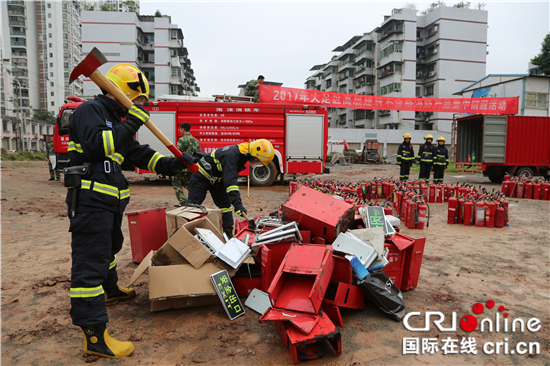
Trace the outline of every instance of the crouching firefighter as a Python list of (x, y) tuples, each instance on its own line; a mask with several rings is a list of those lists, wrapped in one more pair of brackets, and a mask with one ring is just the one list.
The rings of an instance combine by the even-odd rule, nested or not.
[(274, 149), (272, 143), (265, 139), (260, 139), (252, 142), (226, 146), (215, 150), (210, 153), (197, 152), (194, 156), (200, 155), (199, 166), (199, 171), (193, 175), (189, 183), (188, 204), (202, 204), (208, 190), (216, 206), (222, 210), (222, 220), (223, 230), (230, 239), (233, 235), (233, 224), (232, 205), (239, 216), (248, 213), (242, 203), (237, 181), (239, 172), (245, 169), (245, 163), (256, 158), (264, 165), (268, 165), (274, 158)]
[(108, 320), (105, 302), (129, 299), (135, 296), (135, 289), (121, 287), (118, 283), (116, 254), (122, 249), (123, 237), (121, 226), (124, 211), (129, 201), (130, 194), (127, 181), (121, 171), (121, 165), (125, 161), (140, 168), (169, 176), (177, 174), (183, 167), (183, 163), (192, 164), (194, 159), (188, 154), (178, 158), (167, 158), (145, 145), (141, 145), (133, 137), (149, 116), (140, 103), (148, 102), (149, 92), (148, 82), (138, 68), (128, 64), (119, 64), (112, 67), (106, 75), (115, 85), (135, 103), (128, 111), (109, 92), (81, 104), (70, 117), (68, 155), (71, 163), (64, 169), (65, 185), (69, 187), (66, 200), (70, 222), (72, 261), (71, 286), (70, 290), (71, 304), (70, 314), (74, 324), (82, 328), (84, 339), (84, 353), (119, 359), (129, 355), (135, 350), (132, 342), (121, 342), (109, 336), (106, 327)]

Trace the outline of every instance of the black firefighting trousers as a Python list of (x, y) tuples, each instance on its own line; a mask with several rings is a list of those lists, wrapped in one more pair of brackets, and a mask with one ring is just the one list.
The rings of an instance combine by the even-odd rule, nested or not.
[(234, 222), (233, 221), (232, 206), (226, 191), (221, 180), (213, 184), (205, 177), (199, 173), (193, 174), (189, 182), (188, 197), (188, 204), (202, 204), (206, 197), (206, 193), (210, 191), (210, 193), (215, 205), (222, 210), (222, 223), (223, 227), (233, 226)]

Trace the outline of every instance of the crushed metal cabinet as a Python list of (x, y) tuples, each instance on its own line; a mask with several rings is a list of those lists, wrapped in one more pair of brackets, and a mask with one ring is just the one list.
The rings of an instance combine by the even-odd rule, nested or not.
[(324, 302), (335, 306), (340, 307), (363, 310), (366, 308), (365, 303), (365, 298), (363, 293), (359, 287), (339, 282), (331, 281), (328, 287), (324, 298)]
[(277, 273), (278, 270), (286, 255), (286, 254), (292, 243), (277, 243), (275, 244), (267, 244), (261, 246), (261, 287), (262, 291), (266, 292), (271, 284), (273, 279)]
[(275, 308), (285, 309), (314, 314), (318, 312), (322, 302), (333, 272), (334, 268), (333, 250), (331, 246), (311, 244), (293, 244), (288, 251), (275, 276), (267, 292), (269, 294)]
[(263, 323), (268, 322), (281, 322), (285, 321), (291, 324), (304, 334), (308, 335), (318, 323), (321, 317), (315, 314), (309, 314), (281, 309), (271, 308), (260, 317), (259, 322)]
[(324, 301), (322, 304), (322, 308), (325, 312), (331, 321), (337, 326), (341, 328), (344, 328), (344, 326), (341, 314), (339, 307)]
[(308, 335), (305, 335), (292, 325), (285, 322), (276, 322), (277, 329), (295, 365), (301, 360), (320, 358), (320, 355), (316, 347), (314, 349), (315, 344), (323, 341), (328, 340), (337, 355), (341, 355), (341, 334), (322, 309), (318, 311), (320, 318), (318, 323)]
[(334, 268), (333, 273), (331, 277), (331, 281), (341, 282), (348, 284), (352, 284), (353, 278), (353, 270), (349, 261), (344, 257), (337, 255), (333, 254), (334, 262)]
[(350, 227), (354, 220), (354, 214), (355, 206), (323, 193), (308, 187), (302, 186), (283, 204), (282, 211), (282, 221), (297, 221), (301, 230), (310, 230), (312, 235), (325, 239), (327, 243), (332, 243), (336, 238), (340, 232), (344, 232)]
[(388, 259), (389, 263), (382, 269), (394, 282), (399, 289), (405, 291), (417, 288), (426, 239), (420, 238), (415, 239), (405, 235), (398, 233), (393, 237), (386, 239), (385, 247), (389, 250)]

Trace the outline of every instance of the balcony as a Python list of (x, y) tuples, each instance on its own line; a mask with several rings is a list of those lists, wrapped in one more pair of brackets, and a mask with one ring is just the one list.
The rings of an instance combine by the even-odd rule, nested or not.
[(178, 56), (172, 56), (171, 59), (171, 66), (175, 68), (181, 68), (182, 66), (181, 64)]
[(8, 14), (10, 15), (14, 15), (25, 16), (25, 11), (23, 10), (8, 9)]
[(26, 31), (16, 31), (10, 30), (10, 35), (18, 36), (22, 36), (26, 37)]

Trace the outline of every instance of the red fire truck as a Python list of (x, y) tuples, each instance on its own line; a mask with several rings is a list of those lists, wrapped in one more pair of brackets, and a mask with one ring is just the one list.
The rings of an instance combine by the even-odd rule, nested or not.
[[(265, 167), (258, 161), (251, 162), (250, 177), (251, 184), (257, 186), (270, 186), (278, 176), (282, 180), (285, 174), (310, 173), (323, 173), (325, 169), (325, 161), (327, 153), (328, 127), (328, 114), (326, 109), (295, 104), (289, 105), (274, 105), (265, 103), (200, 101), (191, 101), (183, 96), (181, 100), (155, 101), (143, 105), (151, 114), (151, 120), (175, 145), (180, 136), (180, 125), (185, 122), (191, 123), (191, 133), (200, 141), (202, 150), (206, 152), (228, 145), (252, 141), (263, 137), (271, 141), (275, 149), (275, 157), (272, 163)], [(56, 130), (56, 152), (66, 152), (68, 141), (68, 115), (81, 103), (66, 103), (61, 109)], [(136, 139), (142, 144), (147, 144), (167, 157), (174, 155), (144, 126), (137, 132)], [(139, 173), (149, 173), (136, 167), (135, 171)], [(240, 175), (249, 175), (249, 167)]]
[(61, 171), (67, 166), (68, 160), (67, 152), (69, 140), (69, 132), (68, 125), (69, 117), (76, 108), (86, 100), (72, 95), (67, 97), (66, 103), (61, 107), (57, 117), (56, 124), (54, 131), (54, 140), (55, 164), (53, 164), (56, 170)]

